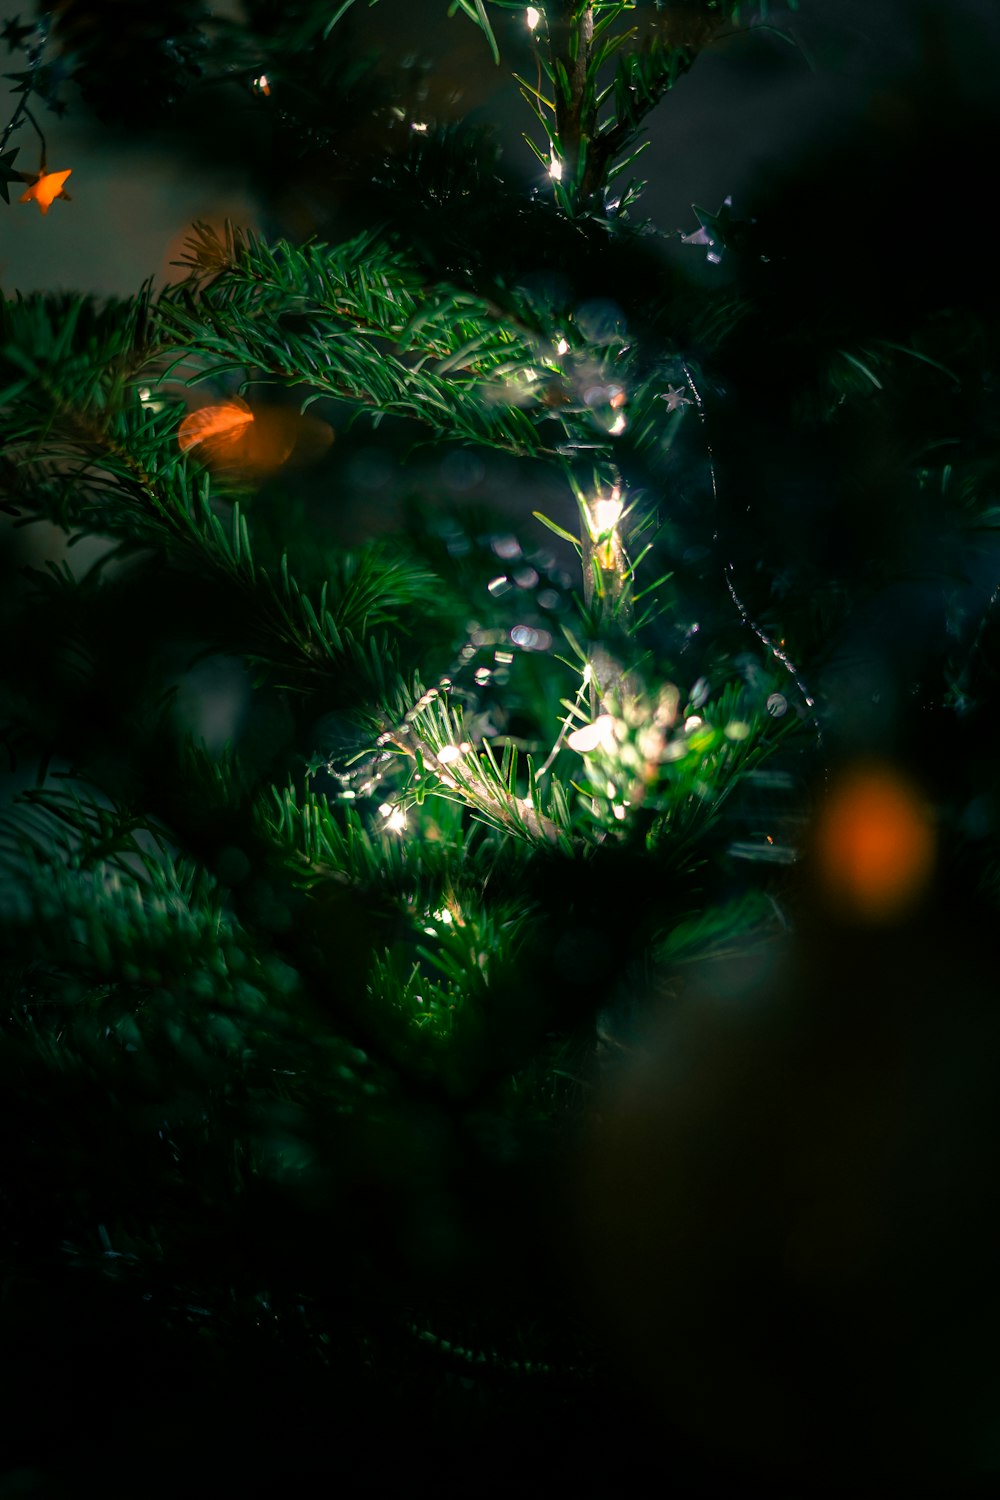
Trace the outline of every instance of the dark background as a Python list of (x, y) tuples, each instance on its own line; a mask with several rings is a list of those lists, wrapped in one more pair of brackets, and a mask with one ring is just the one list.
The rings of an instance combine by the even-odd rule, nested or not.
[[(921, 108), (931, 113), (953, 108), (953, 101), (934, 102), (935, 75), (959, 74), (966, 99), (989, 90), (1000, 31), (1000, 11), (987, 0), (954, 0), (945, 7), (905, 0), (803, 0), (799, 13), (775, 20), (789, 41), (767, 33), (733, 37), (708, 51), (649, 121), (653, 145), (642, 166), (650, 181), (644, 211), (662, 230), (695, 229), (689, 206), (695, 201), (714, 208), (731, 192), (738, 211), (776, 171), (786, 171), (802, 153), (825, 150), (859, 120), (904, 131), (913, 124), (905, 81), (922, 73), (928, 86)], [(0, 218), (0, 277), (7, 292), (70, 288), (112, 293), (128, 293), (150, 274), (164, 276), (178, 237), (196, 217), (253, 222), (254, 207), (240, 174), (218, 162), (218, 136), (239, 129), (238, 117), (219, 120), (196, 166), (184, 165), (140, 139), (133, 145), (93, 127), (82, 111), (73, 108), (61, 120), (43, 112), (52, 168), (73, 167), (73, 205), (60, 204), (46, 220), (29, 204)], [(447, 20), (445, 0), (383, 0), (371, 10), (359, 2), (351, 18), (357, 31), (385, 50), (386, 66), (413, 53), (432, 58), (436, 111), (477, 118), (499, 127), (510, 166), (531, 173), (535, 161), (519, 138), (532, 122), (505, 68), (494, 69), (482, 37), (460, 16)], [(950, 202), (947, 181), (929, 180), (922, 201), (907, 205), (908, 214), (934, 213), (924, 232), (951, 238), (976, 206)], [(880, 228), (869, 222), (856, 224), (858, 256)], [(30, 6), (2, 0), (0, 21), (30, 12)], [(497, 29), (520, 37), (520, 18), (500, 15)], [(22, 155), (33, 165), (34, 146), (26, 130)], [(238, 13), (238, 5), (215, 5), (219, 14)], [(989, 175), (984, 164), (983, 191), (988, 196)]]

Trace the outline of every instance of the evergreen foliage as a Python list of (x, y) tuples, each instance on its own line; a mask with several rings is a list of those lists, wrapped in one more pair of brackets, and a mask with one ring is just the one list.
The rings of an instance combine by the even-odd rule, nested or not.
[[(9, 545), (0, 608), (9, 653), (0, 700), (10, 770), (0, 838), (3, 968), (0, 1160), (6, 1360), (1, 1394), (18, 1419), (8, 1462), (60, 1494), (107, 1457), (90, 1365), (147, 1391), (128, 1398), (112, 1490), (144, 1452), (143, 1494), (174, 1493), (196, 1441), (241, 1489), (348, 1469), (360, 1483), (385, 1482), (392, 1434), (418, 1488), (437, 1462), (453, 1481), (479, 1443), (506, 1443), (511, 1474), (545, 1433), (569, 1484), (594, 1473), (579, 1436), (610, 1410), (621, 1369), (588, 1305), (601, 1281), (587, 1261), (606, 1230), (613, 1306), (630, 1271), (607, 1223), (588, 1247), (588, 1144), (651, 1015), (686, 1015), (704, 974), (770, 971), (790, 926), (818, 921), (798, 869), (807, 818), (840, 756), (887, 747), (919, 771), (913, 721), (960, 737), (995, 715), (995, 308), (901, 293), (885, 307), (809, 281), (779, 246), (791, 192), (744, 223), (701, 212), (697, 240), (735, 269), (716, 286), (665, 261), (631, 173), (648, 115), (721, 35), (769, 20), (767, 5), (547, 0), (528, 35), (519, 3), (452, 4), (523, 91), (547, 185), (540, 193), (513, 180), (482, 130), (423, 121), (356, 46), (354, 6), (247, 0), (244, 23), (214, 22), (197, 3), (158, 5), (155, 47), (133, 12), (110, 59), (93, 40), (119, 6), (82, 1), (50, 10), (59, 77), (32, 52), (23, 90), (46, 98), (70, 75), (104, 118), (135, 120), (145, 92), (180, 100), (167, 125), (196, 139), (199, 91), (267, 80), (273, 150), (355, 188), (344, 236), (322, 187), (313, 237), (196, 227), (177, 284), (109, 302), (78, 294), (6, 295), (0, 308), (0, 501), (16, 525), (51, 522), (90, 558), (19, 572)], [(421, 465), (486, 451), (517, 491), (517, 520), (414, 502), (397, 532), (347, 540), (338, 522), (363, 445)], [(918, 577), (930, 577), (942, 635), (896, 683), (903, 705), (865, 740), (836, 686), (852, 624)], [(995, 771), (974, 756), (938, 792), (943, 860), (986, 913), (996, 899)], [(666, 1422), (675, 1477), (722, 1483), (726, 1453), (779, 1474), (786, 1459), (763, 1406), (748, 1437), (727, 1394), (722, 1375), (718, 1432), (672, 1388)], [(243, 706), (221, 739), (205, 729), (197, 671), (212, 670)], [(767, 1037), (791, 1038), (774, 1096), (792, 1085), (802, 1018), (783, 992)], [(604, 1212), (643, 1217), (643, 1152), (625, 1141), (633, 1197), (609, 1188)], [(877, 1466), (914, 1471), (859, 1420), (857, 1451)], [(789, 490), (806, 475), (823, 498), (822, 520), (795, 510)], [(863, 513), (865, 557), (826, 543)], [(657, 1277), (655, 1239), (635, 1254), (640, 1291)], [(927, 1441), (938, 1461), (959, 1428), (945, 1418)], [(801, 1429), (823, 1441), (827, 1417), (807, 1411)], [(831, 925), (815, 950), (853, 949)], [(977, 1472), (970, 1436), (953, 1469)], [(711, 1150), (690, 1167), (696, 1202)], [(69, 1433), (45, 1457), (50, 1424)], [(276, 218), (274, 175), (261, 190)]]

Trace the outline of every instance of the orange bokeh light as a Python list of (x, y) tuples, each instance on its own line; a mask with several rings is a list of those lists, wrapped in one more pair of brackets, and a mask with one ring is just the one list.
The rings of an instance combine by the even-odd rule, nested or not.
[(329, 424), (287, 408), (277, 407), (252, 410), (241, 398), (197, 408), (184, 418), (178, 431), (178, 442), (182, 452), (194, 451), (213, 469), (258, 478), (277, 470), (295, 453), (297, 459), (315, 459), (323, 453), (333, 440), (333, 431)]
[(935, 834), (929, 810), (917, 790), (898, 772), (887, 766), (872, 765), (851, 769), (834, 787), (816, 828), (815, 854), (819, 879), (828, 904), (840, 914), (869, 924), (894, 921), (912, 909), (929, 882), (935, 857)]

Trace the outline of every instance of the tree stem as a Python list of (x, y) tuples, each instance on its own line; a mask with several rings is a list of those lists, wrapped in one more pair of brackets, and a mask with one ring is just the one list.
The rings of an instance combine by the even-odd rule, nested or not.
[(581, 157), (585, 155), (595, 124), (593, 106), (587, 107), (587, 76), (594, 25), (593, 7), (591, 3), (580, 4), (580, 0), (563, 0), (559, 17), (551, 24), (550, 45), (553, 64), (564, 68), (569, 81), (569, 100), (557, 81), (555, 91), (556, 113), (556, 134), (570, 191), (580, 207), (579, 187), (586, 170), (585, 159), (583, 174), (580, 168)]

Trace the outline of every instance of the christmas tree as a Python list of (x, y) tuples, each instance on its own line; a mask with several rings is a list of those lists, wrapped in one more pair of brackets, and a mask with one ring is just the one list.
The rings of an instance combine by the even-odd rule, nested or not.
[[(360, 5), (252, 0), (221, 18), (196, 1), (64, 0), (6, 24), (17, 105), (0, 143), (4, 212), (71, 215), (79, 188), (56, 147), (66, 98), (118, 137), (154, 127), (178, 161), (250, 164), (264, 226), (195, 225), (176, 281), (119, 299), (7, 291), (0, 312), (0, 501), (8, 518), (3, 565), (2, 1073), (3, 1373), (9, 1493), (68, 1494), (100, 1475), (114, 1492), (172, 1495), (193, 1469), (251, 1493), (327, 1479), (480, 1492), (557, 1483), (637, 1487), (650, 1460), (684, 1494), (750, 1479), (840, 1487), (848, 1473), (953, 1487), (995, 1471), (990, 1154), (995, 1132), (996, 689), (996, 291), (906, 217), (923, 178), (973, 181), (960, 142), (996, 140), (997, 112), (977, 90), (973, 21), (928, 38), (928, 62), (876, 125), (819, 156), (791, 152), (754, 203), (694, 208), (687, 228), (666, 230), (643, 217), (650, 121), (709, 49), (749, 34), (764, 55), (797, 42), (778, 7), (725, 0), (458, 0), (449, 8), (478, 61), (519, 90), (535, 171), (512, 168), (486, 121), (462, 116), (453, 81), (416, 60), (385, 67)], [(71, 538), (65, 560), (24, 568), (20, 527), (44, 521)]]

